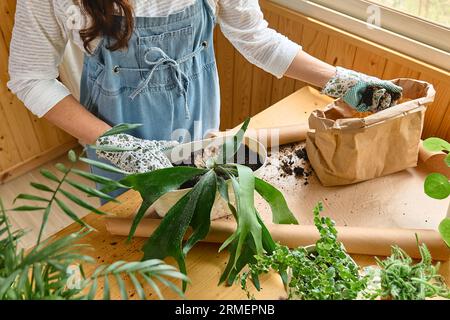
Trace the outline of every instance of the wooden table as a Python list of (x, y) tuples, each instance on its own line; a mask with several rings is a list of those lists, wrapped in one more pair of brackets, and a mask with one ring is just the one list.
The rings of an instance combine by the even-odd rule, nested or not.
[[(188, 255), (186, 261), (188, 273), (192, 283), (188, 288), (186, 295), (187, 299), (201, 299), (228, 300), (246, 299), (246, 295), (241, 289), (239, 284), (229, 287), (217, 285), (220, 275), (224, 268), (228, 258), (227, 252), (218, 253), (219, 245), (213, 244), (199, 243)], [(90, 214), (83, 219), (96, 230), (86, 237), (83, 242), (92, 246), (94, 250), (91, 254), (97, 261), (97, 265), (113, 263), (118, 260), (133, 261), (140, 260), (142, 256), (141, 247), (147, 239), (141, 238), (136, 238), (128, 244), (125, 237), (111, 235), (106, 230), (104, 217), (94, 214)], [(127, 217), (139, 204), (141, 200), (139, 195), (135, 191), (130, 191), (118, 198), (121, 203), (109, 203), (102, 207), (102, 211), (109, 212)], [(277, 275), (272, 275), (262, 278), (262, 291), (254, 294), (257, 299), (278, 299), (284, 295), (283, 287)], [(374, 257), (368, 256), (353, 256), (356, 262), (363, 267), (374, 263)], [(80, 229), (79, 224), (73, 224), (58, 233), (56, 237), (66, 236)], [(441, 267), (441, 272), (450, 284), (450, 263), (446, 262)], [(120, 299), (120, 293), (116, 290), (114, 281), (109, 281), (112, 288), (111, 299)], [(168, 299), (178, 299), (177, 295), (163, 287), (162, 293)], [(150, 299), (157, 299), (156, 295), (146, 288)], [(94, 266), (86, 269), (87, 273), (91, 272)], [(135, 293), (129, 290), (131, 296), (136, 297)], [(100, 289), (97, 297), (102, 297)], [(168, 262), (174, 264), (173, 260)]]

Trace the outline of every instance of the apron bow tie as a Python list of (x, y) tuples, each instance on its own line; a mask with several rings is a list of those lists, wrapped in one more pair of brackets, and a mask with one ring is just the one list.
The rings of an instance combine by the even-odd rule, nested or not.
[[(129, 97), (132, 99), (136, 98), (149, 84), (154, 75), (155, 71), (159, 69), (163, 66), (169, 66), (173, 71), (174, 77), (180, 93), (184, 98), (185, 103), (184, 104), (186, 119), (190, 120), (191, 116), (188, 101), (187, 83), (189, 82), (189, 78), (182, 70), (180, 64), (190, 59), (206, 47), (203, 45), (198, 49), (182, 58), (177, 60), (170, 58), (164, 51), (157, 47), (153, 47), (145, 54), (144, 59), (145, 63), (152, 67), (151, 69), (136, 69), (136, 71), (149, 71), (148, 76), (139, 84), (137, 88)], [(156, 60), (151, 60), (149, 56), (156, 53), (161, 57)]]

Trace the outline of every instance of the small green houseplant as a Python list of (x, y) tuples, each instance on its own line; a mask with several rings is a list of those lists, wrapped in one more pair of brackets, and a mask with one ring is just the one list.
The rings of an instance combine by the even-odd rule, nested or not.
[[(428, 175), (425, 181), (424, 186), (424, 190), (426, 194), (432, 198), (439, 200), (443, 200), (449, 197), (450, 193), (450, 183), (448, 177), (442, 174), (438, 173), (433, 173)], [(424, 141), (423, 145), (426, 150), (433, 152), (443, 152), (448, 153), (444, 161), (447, 166), (450, 167), (450, 143), (442, 139), (438, 138), (430, 138)], [(440, 233), (443, 239), (450, 248), (450, 217), (447, 217), (440, 223), (439, 228)], [(450, 206), (449, 208), (449, 215), (450, 213)]]
[(314, 210), (314, 222), (320, 234), (320, 238), (314, 246), (291, 249), (278, 244), (272, 254), (266, 254), (255, 257), (256, 261), (249, 264), (248, 270), (241, 274), (241, 287), (247, 294), (249, 298), (253, 298), (248, 289), (248, 276), (256, 277), (273, 271), (289, 273), (289, 279), (285, 285), (288, 295), (288, 299), (315, 300), (335, 300), (372, 299), (378, 298), (388, 300), (421, 300), (438, 296), (450, 299), (450, 292), (445, 283), (443, 278), (438, 274), (439, 264), (433, 265), (431, 256), (425, 244), (418, 245), (422, 260), (416, 264), (399, 246), (393, 246), (391, 256), (383, 260), (376, 258), (377, 268), (372, 266), (361, 270), (348, 254), (343, 246), (337, 239), (337, 232), (334, 222), (329, 218), (319, 216), (323, 206), (319, 204)]
[(356, 299), (359, 293), (365, 289), (369, 278), (360, 276), (358, 266), (346, 252), (344, 247), (337, 239), (337, 232), (334, 226), (334, 222), (329, 218), (319, 216), (324, 207), (319, 203), (314, 210), (314, 222), (320, 234), (320, 238), (314, 246), (300, 247), (293, 249), (277, 244), (276, 249), (270, 254), (256, 256), (256, 262), (249, 264), (249, 270), (241, 274), (241, 287), (246, 291), (248, 296), (252, 298), (248, 290), (248, 276), (255, 277), (273, 271), (289, 274), (289, 281), (285, 284), (289, 299), (314, 300), (347, 300)]

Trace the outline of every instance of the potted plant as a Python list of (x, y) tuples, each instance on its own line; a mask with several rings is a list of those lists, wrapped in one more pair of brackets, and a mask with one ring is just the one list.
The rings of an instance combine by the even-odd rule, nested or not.
[[(206, 168), (208, 160), (216, 155), (217, 151), (227, 138), (226, 136), (197, 141), (177, 146), (166, 152), (167, 157), (178, 166), (182, 165), (195, 167)], [(235, 157), (236, 162), (241, 163), (247, 166), (250, 166), (257, 178), (266, 165), (268, 157), (266, 148), (260, 142), (245, 136), (241, 145), (236, 154), (241, 156), (241, 160)], [(183, 185), (177, 190), (170, 191), (162, 196), (153, 204), (151, 209), (154, 209), (160, 217), (164, 217), (169, 210), (185, 195), (192, 190), (194, 183), (188, 182)], [(222, 217), (232, 215), (232, 213), (226, 201), (217, 192), (215, 201), (211, 210), (211, 221)], [(230, 181), (228, 183), (230, 199), (231, 203), (235, 206), (235, 199)]]
[[(92, 181), (119, 186), (118, 182), (57, 163), (56, 170), (60, 174), (44, 169), (40, 173), (48, 180), (47, 184), (30, 183), (33, 188), (44, 192), (49, 196), (40, 196), (29, 194), (19, 194), (15, 200), (30, 200), (32, 205), (22, 205), (6, 210), (0, 198), (0, 287), (0, 300), (58, 300), (62, 299), (91, 300), (100, 295), (106, 300), (110, 299), (112, 291), (111, 286), (112, 280), (116, 283), (122, 299), (129, 299), (125, 277), (132, 281), (127, 286), (132, 286), (141, 300), (147, 298), (143, 287), (148, 286), (162, 299), (160, 284), (167, 286), (183, 297), (183, 293), (168, 279), (180, 279), (188, 282), (187, 277), (177, 271), (174, 267), (156, 259), (144, 261), (116, 261), (109, 265), (105, 264), (97, 266), (91, 274), (83, 272), (87, 265), (95, 266), (96, 260), (85, 253), (89, 246), (81, 244), (81, 240), (93, 230), (83, 220), (79, 219), (67, 203), (68, 200), (81, 207), (102, 215), (106, 213), (94, 208), (86, 202), (69, 191), (71, 186), (81, 191), (86, 195), (109, 199), (109, 196), (73, 179), (75, 175)], [(19, 247), (19, 241), (24, 234), (24, 230), (12, 230), (8, 221), (7, 212), (43, 212), (43, 218), (35, 247), (27, 251)], [(42, 241), (43, 232), (47, 224), (49, 216), (54, 212), (55, 207), (61, 208), (63, 213), (82, 226), (82, 230), (62, 238)], [(90, 161), (76, 155), (74, 151), (69, 151), (69, 158), (72, 164), (78, 161)], [(98, 163), (111, 170), (117, 169)]]
[[(237, 229), (222, 245), (219, 251), (229, 248), (230, 256), (229, 261), (220, 279), (220, 283), (232, 284), (241, 270), (249, 263), (254, 261), (256, 255), (273, 252), (276, 245), (255, 207), (254, 200), (255, 192), (259, 193), (271, 206), (274, 224), (298, 224), (297, 220), (289, 209), (282, 193), (274, 187), (261, 179), (257, 178), (250, 165), (236, 163), (235, 157), (242, 144), (250, 119), (247, 119), (240, 130), (234, 135), (225, 138), (223, 144), (219, 145), (216, 153), (203, 161), (204, 166), (180, 165), (147, 173), (129, 175), (120, 181), (120, 185), (124, 185), (139, 192), (144, 201), (135, 216), (128, 238), (133, 236), (138, 225), (147, 211), (158, 199), (179, 189), (186, 183), (191, 183), (190, 188), (184, 191), (181, 198), (168, 210), (157, 229), (150, 237), (143, 248), (144, 260), (171, 257), (177, 261), (181, 272), (186, 274), (185, 257), (193, 246), (206, 237), (209, 231), (212, 213), (217, 196), (221, 197), (237, 222)], [(190, 226), (193, 232), (183, 245), (183, 240)], [(110, 186), (102, 191), (112, 191), (119, 186)], [(185, 281), (182, 289), (186, 289)]]
[(433, 265), (431, 256), (425, 244), (418, 245), (422, 260), (416, 264), (400, 247), (392, 246), (392, 255), (384, 260), (376, 258), (377, 266), (368, 267), (361, 270), (354, 260), (349, 256), (344, 247), (337, 239), (337, 231), (332, 220), (326, 217), (319, 217), (322, 210), (322, 204), (318, 204), (314, 210), (314, 222), (320, 234), (320, 238), (315, 245), (290, 249), (279, 244), (271, 254), (264, 254), (256, 257), (254, 262), (249, 264), (248, 270), (240, 276), (242, 289), (246, 292), (249, 298), (253, 298), (248, 289), (248, 278), (255, 277), (274, 271), (288, 274), (288, 280), (284, 283), (288, 299), (314, 300), (351, 300), (355, 299), (416, 300), (437, 297), (450, 298), (450, 292), (443, 279), (438, 273), (439, 265)]
[[(450, 182), (447, 176), (439, 173), (430, 173), (427, 177), (424, 183), (424, 190), (426, 194), (432, 198), (439, 200), (443, 200), (449, 197), (450, 193)], [(433, 152), (443, 152), (448, 153), (444, 161), (448, 168), (450, 165), (450, 143), (442, 139), (438, 138), (430, 138), (424, 141), (423, 145), (426, 150)], [(450, 206), (446, 218), (440, 223), (439, 228), (440, 233), (443, 239), (450, 248)]]
[(250, 277), (256, 277), (274, 270), (279, 273), (289, 275), (285, 285), (288, 299), (315, 300), (343, 300), (356, 299), (359, 293), (367, 288), (368, 277), (360, 276), (358, 266), (351, 257), (347, 254), (343, 245), (337, 241), (337, 232), (334, 226), (334, 222), (329, 218), (319, 216), (323, 208), (321, 203), (314, 208), (314, 222), (320, 234), (320, 238), (315, 245), (292, 249), (278, 244), (272, 253), (257, 256), (255, 262), (250, 264), (248, 270), (241, 275), (241, 285), (249, 297), (253, 298), (249, 292), (247, 282)]

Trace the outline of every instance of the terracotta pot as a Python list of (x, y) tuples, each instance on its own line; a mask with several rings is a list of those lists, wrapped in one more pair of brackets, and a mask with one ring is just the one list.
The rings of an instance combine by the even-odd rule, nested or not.
[[(189, 158), (192, 152), (194, 152), (213, 146), (218, 146), (222, 145), (224, 141), (224, 137), (216, 137), (218, 138), (207, 139), (181, 145), (174, 148), (173, 150), (166, 154), (173, 164)], [(167, 193), (155, 202), (152, 207), (160, 217), (164, 217), (169, 210), (187, 193), (192, 189), (190, 188), (186, 189), (181, 189)], [(259, 142), (253, 139), (245, 137), (243, 144), (245, 145), (251, 150), (256, 153), (260, 161), (263, 165), (253, 173), (258, 176), (262, 169), (266, 166), (268, 157), (266, 148)], [(228, 207), (228, 205), (222, 198), (218, 192), (211, 213), (211, 218), (212, 220), (221, 218), (232, 214)], [(234, 203), (234, 194), (231, 189), (232, 189), (231, 184), (229, 184), (229, 193), (231, 202)]]

